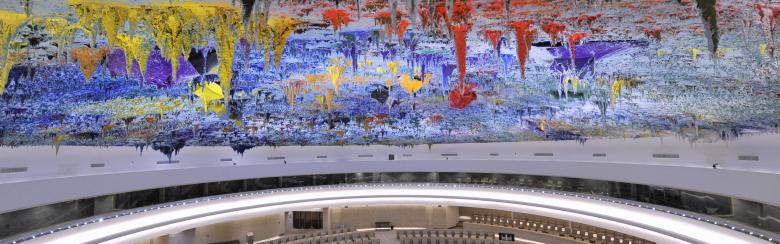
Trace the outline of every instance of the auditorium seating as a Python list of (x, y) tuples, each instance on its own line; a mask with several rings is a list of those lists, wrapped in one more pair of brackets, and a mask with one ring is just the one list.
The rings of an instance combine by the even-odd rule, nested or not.
[(280, 244), (284, 243), (297, 244), (331, 244), (329, 243), (338, 244), (380, 244), (379, 240), (374, 238), (376, 233), (373, 231), (355, 231), (348, 228), (343, 229), (338, 229), (327, 231), (321, 231), (299, 234), (285, 235), (273, 240), (255, 242), (259, 244)]
[(489, 215), (473, 214), (471, 218), (470, 222), (480, 224), (539, 232), (546, 234), (572, 239), (586, 243), (609, 244), (651, 244), (653, 242), (629, 235), (589, 225), (551, 218), (527, 214), (514, 214), (514, 217)]
[(488, 232), (481, 232), (477, 231), (473, 232), (460, 229), (450, 229), (446, 230), (399, 230), (396, 235), (401, 244), (489, 244), (510, 243), (508, 242), (498, 240), (496, 233)]

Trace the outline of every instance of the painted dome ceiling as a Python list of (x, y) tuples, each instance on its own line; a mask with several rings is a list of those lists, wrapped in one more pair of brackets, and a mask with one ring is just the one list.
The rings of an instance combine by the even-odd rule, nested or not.
[(775, 39), (780, 5), (743, 0), (570, 1), (566, 0), (359, 0), (130, 1), (21, 1), (0, 2), (0, 146), (42, 145), (149, 146), (169, 154), (187, 145), (230, 146), (239, 152), (257, 146), (302, 145), (410, 145), (444, 143), (598, 139), (676, 136), (696, 142), (731, 140), (748, 133), (777, 133), (780, 120), (780, 66)]

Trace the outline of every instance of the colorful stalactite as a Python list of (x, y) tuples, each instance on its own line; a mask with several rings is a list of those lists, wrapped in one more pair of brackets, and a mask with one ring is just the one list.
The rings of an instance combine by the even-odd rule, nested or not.
[(452, 72), (457, 66), (453, 64), (447, 63), (443, 63), (442, 65), (441, 63), (442, 77), (442, 91), (443, 95), (446, 95), (449, 90), (448, 85), (449, 78), (452, 73)]
[(69, 25), (68, 20), (61, 18), (47, 18), (44, 20), (45, 31), (56, 39), (57, 43), (58, 43), (57, 48), (55, 55), (58, 57), (61, 55), (64, 46), (69, 46), (68, 39), (72, 38), (65, 38), (70, 36), (70, 31), (66, 30)]
[(338, 31), (342, 26), (346, 27), (351, 22), (350, 15), (347, 11), (341, 9), (332, 8), (325, 10), (322, 14), (323, 20), (331, 25), (334, 31), (335, 32), (339, 32)]
[(497, 51), (498, 54), (498, 45), (502, 35), (502, 31), (500, 30), (489, 29), (484, 31), (484, 36), (486, 40), (490, 41), (493, 47), (493, 49)]
[(621, 91), (623, 87), (626, 82), (626, 80), (622, 78), (618, 78), (613, 81), (611, 88), (611, 101), (612, 105), (616, 105), (618, 99)]
[(126, 63), (126, 70), (128, 77), (131, 73), (131, 70), (134, 59), (138, 63), (142, 76), (146, 73), (146, 64), (149, 56), (151, 52), (151, 46), (145, 38), (141, 36), (131, 36), (124, 34), (120, 34), (116, 36), (118, 45), (123, 49), (125, 53)]
[(290, 34), (291, 34), (295, 31), (297, 26), (304, 22), (301, 20), (284, 16), (274, 17), (269, 19), (268, 24), (273, 34), (273, 42), (274, 64), (276, 68), (278, 68), (282, 55), (283, 50)]
[(451, 108), (460, 109), (464, 109), (472, 102), (477, 98), (477, 94), (473, 90), (476, 86), (476, 84), (465, 84), (464, 86), (456, 85), (450, 93), (449, 99)]
[(218, 101), (225, 97), (221, 87), (217, 83), (209, 82), (204, 85), (196, 85), (194, 88), (193, 94), (200, 98), (202, 102), (205, 113), (208, 114), (208, 111), (212, 110), (216, 106), (212, 102)]
[(28, 20), (28, 17), (24, 14), (0, 10), (0, 83), (0, 95), (3, 95), (7, 81), (8, 75), (15, 61), (11, 54), (11, 49), (9, 44), (15, 34), (18, 27)]
[(719, 44), (720, 37), (717, 20), (717, 16), (718, 12), (717, 7), (717, 0), (696, 0), (698, 8), (700, 9), (701, 16), (705, 26), (706, 30), (705, 32), (707, 36), (710, 52), (713, 54), (717, 52)]
[(402, 74), (398, 81), (399, 83), (404, 89), (407, 93), (412, 94), (416, 92), (422, 88), (423, 84), (424, 83), (420, 80), (416, 79), (412, 79), (410, 75), (408, 74)]
[[(373, 17), (375, 25), (383, 25), (385, 29), (386, 36), (390, 37), (398, 28), (400, 23), (396, 23), (396, 27), (392, 25), (392, 18), (391, 11), (387, 10), (382, 10), (384, 11), (379, 11), (371, 15)], [(400, 10), (396, 10), (395, 19), (401, 19), (408, 14)]]
[(300, 80), (294, 80), (290, 81), (284, 82), (283, 87), (282, 85), (285, 94), (286, 94), (289, 106), (290, 106), (290, 111), (294, 111), (293, 110), (295, 103), (296, 97), (301, 93), (304, 81)]
[(569, 48), (572, 65), (573, 69), (576, 69), (575, 60), (576, 59), (575, 54), (575, 48), (576, 44), (586, 37), (588, 36), (588, 34), (584, 32), (575, 32), (571, 34), (570, 34), (568, 38)]
[(463, 88), (464, 86), (466, 70), (466, 60), (467, 46), (466, 41), (468, 33), (471, 27), (469, 24), (461, 24), (452, 26), (452, 30), (454, 34), (454, 39), (458, 66), (459, 74), (460, 87)]
[(566, 26), (563, 24), (552, 22), (553, 23), (549, 23), (542, 25), (542, 27), (543, 31), (549, 35), (550, 39), (551, 45), (555, 45), (558, 43), (558, 39), (561, 33), (565, 30)]
[(525, 79), (525, 67), (529, 52), (536, 34), (536, 30), (530, 27), (535, 22), (532, 20), (524, 20), (526, 21), (511, 22), (510, 25), (515, 31), (515, 33), (517, 40), (517, 56), (520, 66), (522, 79)]
[(403, 39), (406, 31), (411, 22), (407, 20), (402, 20), (397, 24), (396, 33), (396, 34), (398, 38), (399, 44), (403, 44)]
[(335, 92), (338, 96), (339, 93), (340, 81), (341, 74), (343, 73), (344, 67), (343, 67), (339, 65), (332, 65), (334, 66), (329, 66), (327, 67), (329, 82), (333, 85)]
[(660, 42), (662, 38), (662, 34), (663, 30), (661, 27), (652, 27), (654, 28), (647, 29), (643, 29), (643, 31), (648, 38), (651, 38), (659, 42)]
[(440, 21), (443, 20), (445, 25), (446, 30), (451, 33), (454, 24), (470, 24), (471, 13), (473, 9), (467, 0), (463, 2), (459, 1), (454, 3), (452, 11), (452, 16), (448, 16), (448, 12), (445, 2), (440, 2), (436, 7), (436, 24), (441, 26)]
[[(230, 94), (232, 79), (232, 69), (236, 43), (239, 37), (243, 34), (243, 30), (241, 20), (238, 15), (233, 15), (223, 14), (219, 16), (216, 32), (216, 50), (219, 61), (219, 68), (218, 75), (220, 79), (222, 89), (225, 94)], [(231, 96), (225, 96), (226, 101)]]
[(774, 55), (774, 33), (777, 25), (777, 21), (780, 17), (780, 5), (772, 4), (766, 4), (756, 3), (755, 7), (759, 15), (759, 19), (761, 23), (763, 28), (762, 28), (767, 38), (768, 46), (767, 50), (771, 57)]
[[(172, 77), (176, 77), (180, 57), (188, 55), (193, 46), (197, 47), (206, 46), (212, 34), (214, 39), (217, 43), (217, 49), (220, 54), (220, 77), (222, 81), (223, 88), (229, 88), (230, 81), (224, 80), (232, 70), (223, 71), (225, 67), (232, 67), (232, 54), (226, 54), (234, 52), (234, 43), (243, 33), (239, 11), (236, 7), (226, 4), (186, 3), (136, 5), (87, 0), (71, 0), (67, 3), (73, 7), (79, 19), (70, 29), (80, 29), (92, 37), (93, 42), (97, 33), (104, 33), (110, 46), (119, 46), (123, 48), (128, 60), (132, 57), (138, 61), (142, 71), (146, 68), (143, 60), (151, 47), (146, 46), (145, 41), (136, 39), (144, 36), (151, 37), (155, 42), (161, 53), (172, 65)], [(146, 28), (136, 29), (137, 25), (142, 22)], [(223, 61), (229, 57), (229, 61)]]
[(109, 53), (109, 49), (105, 47), (97, 48), (93, 48), (83, 47), (81, 48), (74, 48), (72, 51), (72, 59), (78, 63), (81, 70), (85, 77), (87, 83), (89, 83), (91, 79), (92, 75), (100, 61)]

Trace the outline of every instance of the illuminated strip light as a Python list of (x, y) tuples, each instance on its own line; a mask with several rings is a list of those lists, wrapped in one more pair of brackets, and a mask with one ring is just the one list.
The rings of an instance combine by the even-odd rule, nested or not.
[[(608, 228), (661, 243), (685, 243), (680, 239), (656, 232), (662, 230), (705, 243), (754, 243), (760, 240), (737, 232), (725, 233), (718, 227), (673, 215), (659, 214), (655, 211), (589, 199), (578, 198), (560, 195), (552, 195), (529, 191), (511, 191), (498, 189), (426, 185), (422, 188), (409, 184), (405, 185), (383, 184), (373, 185), (369, 184), (364, 187), (323, 187), (316, 189), (283, 191), (271, 194), (263, 194), (209, 201), (136, 214), (80, 227), (76, 230), (67, 230), (37, 238), (30, 242), (81, 243), (105, 241), (111, 243), (122, 243), (138, 241), (205, 225), (245, 218), (250, 218), (297, 209), (358, 204), (443, 204), (457, 206), (468, 206), (534, 213), (550, 217), (556, 217)], [(655, 229), (654, 231), (603, 218), (592, 216), (604, 215), (631, 223), (642, 223)], [(575, 212), (593, 213), (593, 215), (581, 214)]]

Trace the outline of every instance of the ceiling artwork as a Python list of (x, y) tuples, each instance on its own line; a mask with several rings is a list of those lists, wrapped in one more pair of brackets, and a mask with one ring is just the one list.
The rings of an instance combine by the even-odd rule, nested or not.
[(780, 4), (749, 0), (655, 0), (633, 1), (587, 0), (376, 0), (112, 1), (82, 0), (58, 1), (16, 0), (0, 4), (0, 146), (48, 145), (131, 146), (150, 147), (170, 155), (185, 146), (229, 146), (240, 153), (252, 147), (292, 145), (409, 145), (449, 143), (575, 140), (677, 136), (693, 142), (729, 141), (748, 133), (777, 133), (780, 115), (780, 52), (776, 52), (776, 22), (780, 17)]

